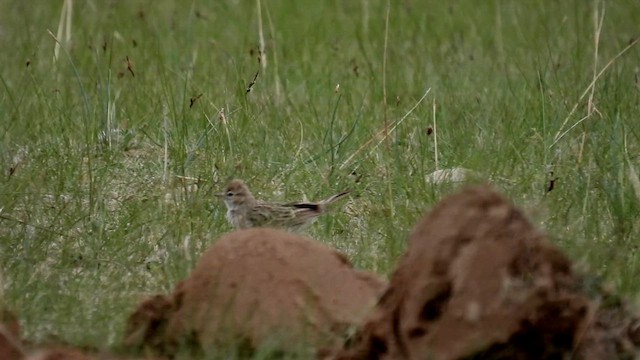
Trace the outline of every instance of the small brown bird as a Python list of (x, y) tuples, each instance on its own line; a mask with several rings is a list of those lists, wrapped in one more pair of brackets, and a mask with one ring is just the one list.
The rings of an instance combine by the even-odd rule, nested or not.
[(310, 224), (319, 216), (325, 213), (328, 205), (349, 194), (349, 191), (340, 193), (318, 202), (308, 202), (288, 203), (282, 204), (265, 202), (256, 200), (245, 183), (241, 180), (233, 180), (227, 186), (225, 192), (216, 195), (224, 200), (228, 210), (226, 216), (227, 219), (232, 226), (237, 229), (265, 226), (284, 228), (296, 231), (301, 229)]

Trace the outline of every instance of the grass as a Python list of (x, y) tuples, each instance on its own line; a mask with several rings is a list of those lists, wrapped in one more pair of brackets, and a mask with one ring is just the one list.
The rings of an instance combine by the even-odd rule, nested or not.
[[(388, 275), (405, 248), (406, 235), (423, 213), (459, 186), (426, 184), (424, 177), (436, 169), (465, 167), (497, 180), (496, 185), (533, 216), (575, 261), (607, 279), (621, 292), (635, 298), (640, 289), (637, 241), (640, 236), (640, 198), (636, 173), (640, 171), (640, 132), (637, 119), (640, 96), (637, 2), (563, 1), (522, 2), (461, 0), (454, 3), (409, 1), (260, 1), (261, 25), (256, 2), (75, 1), (69, 41), (57, 33), (63, 1), (40, 2), (36, 6), (13, 0), (0, 4), (0, 102), (0, 261), (4, 302), (20, 315), (27, 339), (42, 341), (53, 338), (77, 345), (108, 347), (119, 343), (127, 316), (144, 295), (171, 291), (175, 282), (186, 277), (201, 253), (221, 234), (230, 230), (224, 219), (224, 207), (211, 196), (231, 177), (244, 178), (261, 197), (272, 199), (321, 198), (341, 189), (352, 188), (356, 194), (339, 210), (312, 226), (310, 235), (345, 252), (357, 267)], [(56, 62), (53, 58), (56, 42), (47, 29), (61, 41)], [(263, 63), (259, 63), (261, 30), (264, 38)], [(259, 69), (257, 80), (248, 94), (245, 89)], [(428, 130), (436, 122), (437, 146)], [(388, 125), (387, 138), (374, 137)], [(552, 192), (546, 192), (550, 179), (557, 179)]]

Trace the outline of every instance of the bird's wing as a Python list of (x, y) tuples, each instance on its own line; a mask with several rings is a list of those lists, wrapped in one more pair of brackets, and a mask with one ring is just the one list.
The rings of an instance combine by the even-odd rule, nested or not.
[(250, 212), (249, 216), (253, 226), (263, 226), (268, 225), (281, 226), (285, 225), (292, 220), (296, 218), (296, 214), (294, 208), (276, 204), (259, 203), (254, 206), (253, 211)]

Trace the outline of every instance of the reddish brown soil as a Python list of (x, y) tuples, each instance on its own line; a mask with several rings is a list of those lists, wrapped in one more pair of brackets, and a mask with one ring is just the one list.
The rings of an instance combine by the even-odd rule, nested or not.
[[(92, 355), (90, 351), (86, 351), (66, 346), (56, 345), (42, 346), (35, 346), (24, 343), (21, 338), (20, 331), (20, 325), (17, 317), (12, 313), (6, 310), (0, 310), (0, 360), (126, 360), (134, 360), (134, 358), (126, 357), (119, 357), (109, 354)], [(147, 360), (161, 360), (158, 358), (144, 358)], [(142, 360), (139, 356), (137, 359)]]
[(598, 307), (582, 290), (582, 281), (572, 273), (572, 263), (505, 198), (486, 187), (475, 187), (445, 199), (416, 226), (409, 240), (409, 248), (394, 272), (389, 287), (365, 325), (344, 349), (333, 354), (323, 353), (337, 359), (557, 359), (565, 358), (613, 359), (636, 354), (632, 335), (638, 328), (622, 304), (605, 309)]
[(3, 325), (0, 325), (0, 359), (7, 360), (18, 360), (23, 359), (24, 355), (21, 345), (14, 335), (11, 332), (8, 328)]
[(172, 296), (156, 296), (145, 301), (130, 318), (125, 342), (130, 346), (141, 346), (154, 349), (160, 353), (171, 354), (175, 345), (187, 343), (205, 349), (217, 342), (242, 341), (252, 347), (274, 340), (283, 348), (296, 347), (305, 343), (315, 346), (339, 343), (349, 327), (360, 325), (386, 286), (385, 282), (373, 275), (355, 270), (341, 254), (316, 241), (274, 229), (258, 228), (235, 232), (223, 236), (203, 255), (189, 278), (177, 285)]
[(5, 309), (0, 309), (0, 359), (13, 360), (18, 360), (23, 358), (24, 354), (20, 340), (20, 326), (17, 317), (11, 312)]

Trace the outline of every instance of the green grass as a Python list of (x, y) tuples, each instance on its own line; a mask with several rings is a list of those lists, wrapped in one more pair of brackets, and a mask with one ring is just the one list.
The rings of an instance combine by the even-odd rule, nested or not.
[[(640, 3), (630, 0), (614, 2), (556, 1), (526, 2), (460, 0), (455, 2), (391, 1), (385, 49), (385, 1), (262, 1), (262, 23), (266, 48), (266, 68), (258, 64), (259, 25), (256, 1), (179, 1), (75, 1), (70, 43), (64, 42), (54, 63), (54, 39), (46, 31), (57, 32), (62, 1), (45, 1), (32, 5), (13, 0), (0, 3), (0, 167), (0, 261), (4, 302), (21, 316), (26, 337), (37, 342), (53, 337), (73, 344), (103, 347), (119, 343), (127, 316), (144, 295), (171, 291), (175, 282), (186, 277), (200, 254), (221, 234), (230, 230), (224, 219), (224, 207), (211, 196), (231, 177), (244, 178), (261, 197), (272, 199), (320, 198), (350, 187), (356, 194), (339, 210), (313, 225), (310, 235), (345, 252), (356, 266), (388, 275), (405, 248), (406, 236), (424, 212), (459, 186), (426, 184), (424, 176), (438, 168), (465, 167), (496, 179), (496, 185), (533, 216), (574, 260), (604, 277), (623, 293), (633, 297), (640, 291), (638, 248), (640, 233), (640, 188), (635, 192), (633, 171), (640, 172), (640, 69), (640, 47), (634, 46), (616, 58), (639, 35)], [(371, 140), (387, 120), (391, 125), (403, 119), (385, 141)], [(615, 59), (587, 94), (594, 75)], [(196, 191), (177, 176), (199, 179)], [(437, 124), (437, 146), (427, 130), (435, 120)], [(257, 70), (261, 71), (250, 93), (245, 90)], [(558, 177), (553, 191), (546, 193), (548, 179)], [(597, 33), (594, 18), (603, 14), (602, 29)], [(227, 123), (218, 118), (223, 107)], [(135, 77), (126, 67), (129, 57)], [(588, 106), (591, 93), (595, 109)]]

